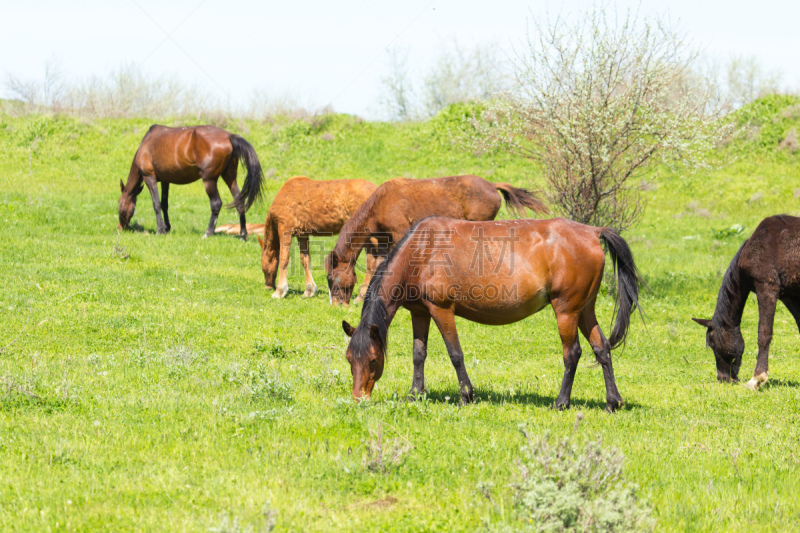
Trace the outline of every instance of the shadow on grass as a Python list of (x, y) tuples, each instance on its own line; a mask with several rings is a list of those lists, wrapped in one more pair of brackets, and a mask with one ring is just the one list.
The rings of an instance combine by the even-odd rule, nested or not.
[(128, 228), (124, 231), (128, 231), (136, 233), (156, 233), (153, 231), (146, 230), (145, 227), (137, 222), (136, 222), (129, 224)]
[(793, 380), (786, 380), (782, 379), (770, 378), (764, 386), (764, 388), (782, 387), (791, 388), (800, 388), (800, 382)]
[[(546, 408), (554, 408), (556, 396), (544, 395), (534, 392), (523, 392), (512, 394), (508, 392), (498, 392), (491, 389), (481, 388), (474, 389), (474, 403), (483, 402), (497, 405), (502, 404), (528, 405)], [(433, 402), (458, 403), (461, 395), (457, 389), (447, 389), (427, 391), (427, 398)], [(577, 398), (573, 395), (571, 399), (570, 408), (606, 410), (606, 400)], [(634, 402), (625, 402), (620, 411), (633, 409), (641, 406)]]

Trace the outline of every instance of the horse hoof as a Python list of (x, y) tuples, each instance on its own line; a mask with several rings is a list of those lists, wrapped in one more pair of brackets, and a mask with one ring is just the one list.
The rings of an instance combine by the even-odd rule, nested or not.
[(760, 382), (754, 378), (750, 380), (745, 384), (745, 387), (753, 391), (758, 391), (761, 385)]
[(569, 402), (556, 402), (553, 407), (554, 410), (559, 411), (569, 409), (570, 405)]
[(755, 376), (745, 384), (745, 387), (749, 389), (754, 391), (758, 391), (767, 381), (768, 377), (766, 372), (764, 372)]
[(612, 413), (616, 411), (622, 407), (623, 403), (621, 400), (610, 400), (612, 401), (607, 401), (606, 410), (607, 412)]
[(207, 233), (203, 235), (202, 238), (203, 239), (207, 239), (209, 236), (209, 234)]

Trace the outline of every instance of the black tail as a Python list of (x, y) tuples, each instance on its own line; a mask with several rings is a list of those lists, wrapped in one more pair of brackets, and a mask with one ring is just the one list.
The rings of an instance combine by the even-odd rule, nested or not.
[(515, 187), (507, 183), (496, 183), (495, 187), (502, 195), (509, 210), (519, 219), (523, 208), (528, 208), (537, 213), (548, 213), (548, 209), (540, 199), (533, 193), (525, 189)]
[(228, 207), (235, 207), (239, 208), (243, 207), (247, 211), (255, 201), (261, 199), (263, 182), (263, 173), (256, 153), (252, 145), (240, 136), (231, 134), (230, 141), (233, 147), (232, 157), (243, 161), (247, 171), (247, 175), (241, 188), (239, 196)]
[(608, 251), (611, 257), (618, 287), (615, 308), (616, 321), (609, 339), (612, 349), (624, 342), (630, 323), (630, 318), (634, 310), (638, 308), (641, 316), (641, 309), (638, 302), (639, 292), (639, 286), (643, 284), (640, 273), (635, 265), (631, 251), (625, 240), (618, 234), (610, 228), (599, 228), (601, 239), (606, 243)]

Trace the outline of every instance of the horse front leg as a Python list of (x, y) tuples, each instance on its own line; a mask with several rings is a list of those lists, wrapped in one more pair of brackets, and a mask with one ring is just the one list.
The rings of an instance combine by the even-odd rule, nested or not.
[(205, 189), (210, 201), (211, 212), (211, 216), (208, 227), (203, 237), (204, 238), (210, 237), (214, 235), (218, 216), (222, 206), (222, 203), (217, 186), (217, 179), (205, 180), (203, 182)]
[[(773, 334), (773, 326), (778, 297), (775, 288), (765, 285), (755, 285), (759, 311), (758, 342), (758, 352), (757, 361), (753, 377), (745, 386), (754, 391), (759, 389), (768, 379), (768, 366), (769, 348)], [(733, 370), (738, 374), (738, 367)], [(735, 360), (734, 365), (738, 364)]]
[(279, 233), (280, 242), (279, 263), (279, 269), (278, 280), (276, 285), (276, 289), (272, 296), (274, 298), (283, 298), (288, 292), (288, 268), (290, 260), (291, 242), (292, 236), (291, 232), (282, 227)]
[(457, 375), (460, 387), (461, 403), (466, 404), (472, 402), (474, 398), (474, 393), (472, 384), (466, 370), (464, 363), (464, 357), (457, 333), (454, 313), (452, 309), (443, 309), (433, 306), (429, 310), (442, 336), (452, 363)]
[(431, 315), (411, 314), (413, 334), (413, 363), (414, 367), (412, 385), (409, 394), (409, 399), (414, 399), (419, 395), (423, 393), (425, 389), (424, 366), (427, 355), (427, 345)]
[(311, 262), (309, 246), (309, 236), (298, 236), (297, 238), (301, 256), (301, 262), (304, 269), (306, 286), (306, 289), (302, 296), (307, 298), (309, 297), (313, 297), (316, 292), (317, 288), (312, 275), (310, 262)]
[[(569, 408), (571, 399), (571, 393), (575, 375), (579, 360), (581, 356), (581, 349), (578, 337), (578, 317), (576, 313), (559, 313), (557, 310), (556, 315), (559, 333), (562, 342), (563, 354), (563, 359), (565, 368), (560, 391), (554, 406), (555, 410), (560, 410)], [(554, 302), (554, 309), (558, 305)]]
[(162, 216), (162, 208), (159, 200), (157, 179), (155, 175), (148, 176), (144, 176), (145, 183), (151, 195), (153, 206), (154, 208), (157, 226), (157, 234), (166, 234), (168, 230), (165, 225)]
[(171, 231), (171, 225), (169, 220), (168, 209), (168, 200), (170, 183), (166, 182), (161, 182), (161, 206), (166, 232)]

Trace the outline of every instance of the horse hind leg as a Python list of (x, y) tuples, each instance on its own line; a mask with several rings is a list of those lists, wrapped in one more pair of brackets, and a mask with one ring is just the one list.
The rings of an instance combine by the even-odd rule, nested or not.
[(229, 164), (222, 177), (229, 188), (234, 200), (234, 204), (236, 205), (240, 220), (240, 239), (246, 241), (248, 235), (245, 211), (243, 202), (237, 202), (240, 195), (240, 190), (236, 181), (238, 162), (235, 164)]
[(610, 413), (622, 407), (623, 401), (617, 387), (610, 354), (611, 348), (610, 343), (606, 338), (602, 332), (597, 321), (593, 305), (587, 307), (581, 315), (579, 323), (580, 330), (592, 347), (597, 362), (602, 368), (606, 390), (606, 408)]
[(210, 237), (214, 235), (218, 216), (222, 206), (222, 203), (217, 186), (217, 179), (205, 180), (203, 182), (205, 189), (210, 201), (211, 212), (211, 216), (208, 227), (203, 237), (204, 238)]
[[(570, 405), (572, 388), (576, 371), (582, 352), (580, 344), (578, 339), (577, 314), (573, 313), (560, 313), (557, 311), (556, 316), (559, 333), (562, 343), (564, 367), (565, 367), (561, 388), (558, 396), (553, 407), (557, 410), (567, 409)], [(554, 308), (558, 307), (555, 303)]]
[(302, 296), (307, 298), (309, 297), (313, 297), (316, 292), (317, 288), (312, 275), (310, 261), (311, 261), (309, 249), (309, 240), (308, 236), (298, 236), (297, 238), (301, 256), (301, 260), (305, 275), (306, 289)]

